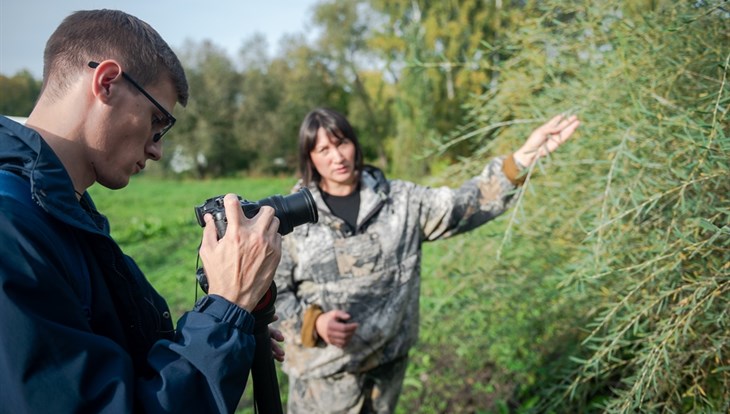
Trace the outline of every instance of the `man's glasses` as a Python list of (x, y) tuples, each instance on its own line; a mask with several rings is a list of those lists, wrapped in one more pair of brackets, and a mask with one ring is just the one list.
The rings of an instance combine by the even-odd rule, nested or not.
[[(176, 121), (176, 118), (171, 114), (159, 103), (143, 88), (130, 76), (126, 73), (122, 71), (122, 77), (128, 81), (152, 103), (160, 110), (165, 118), (165, 120), (158, 121), (165, 125), (153, 136), (153, 141), (157, 142), (172, 128)], [(88, 67), (96, 69), (100, 63), (92, 61), (88, 63)]]

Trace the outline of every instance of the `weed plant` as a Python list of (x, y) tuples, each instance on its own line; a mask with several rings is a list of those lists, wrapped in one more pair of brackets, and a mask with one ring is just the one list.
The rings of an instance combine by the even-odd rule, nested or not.
[(428, 247), (425, 264), (421, 341), (409, 368), (401, 412), (443, 413), (505, 412), (604, 413), (726, 413), (730, 405), (730, 237), (730, 186), (728, 113), (730, 109), (730, 15), (727, 1), (655, 2), (653, 7), (637, 9), (634, 2), (579, 2), (545, 1), (537, 3), (519, 31), (506, 32), (498, 44), (485, 45), (485, 55), (499, 55), (499, 64), (488, 66), (498, 75), (498, 85), (470, 103), (470, 117), (463, 129), (439, 143), (439, 149), (466, 142), (475, 148), (474, 155), (448, 172), (459, 180), (478, 171), (489, 155), (509, 153), (525, 139), (529, 131), (556, 113), (577, 113), (583, 122), (578, 138), (535, 167), (512, 212), (477, 232)]

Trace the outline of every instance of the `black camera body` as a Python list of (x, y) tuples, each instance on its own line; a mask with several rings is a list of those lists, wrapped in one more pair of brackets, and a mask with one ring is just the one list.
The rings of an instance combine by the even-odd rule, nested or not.
[[(279, 220), (279, 226), (278, 231), (282, 236), (290, 233), (295, 226), (307, 223), (316, 223), (318, 219), (316, 204), (309, 190), (304, 186), (298, 192), (286, 196), (276, 195), (255, 202), (247, 201), (239, 196), (240, 205), (245, 216), (250, 219), (257, 214), (261, 206), (271, 206), (275, 211), (275, 215)], [(225, 235), (227, 224), (227, 219), (224, 204), (224, 195), (210, 198), (200, 205), (195, 207), (196, 218), (201, 227), (205, 227), (204, 215), (210, 213), (213, 218), (219, 240)], [(199, 267), (196, 277), (202, 290), (207, 294), (208, 288), (207, 279), (203, 269)]]
[[(305, 187), (298, 192), (286, 196), (276, 195), (254, 202), (248, 201), (239, 197), (241, 207), (245, 216), (250, 219), (257, 214), (261, 206), (265, 205), (274, 208), (276, 217), (280, 220), (278, 232), (283, 236), (291, 232), (294, 227), (306, 223), (317, 223), (318, 215), (315, 203), (310, 191)], [(203, 218), (205, 214), (210, 213), (213, 217), (219, 239), (224, 236), (227, 226), (227, 220), (223, 201), (224, 195), (207, 199), (203, 204), (195, 207), (196, 218), (201, 227), (206, 226)]]

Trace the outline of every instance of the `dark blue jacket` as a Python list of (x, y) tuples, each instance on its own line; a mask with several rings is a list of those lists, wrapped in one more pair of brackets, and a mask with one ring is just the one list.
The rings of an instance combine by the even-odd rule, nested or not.
[(175, 331), (166, 303), (148, 282), (133, 260), (125, 255), (110, 236), (107, 219), (96, 210), (88, 192), (77, 202), (71, 180), (57, 156), (36, 132), (0, 116), (0, 170), (12, 172), (24, 180), (26, 193), (39, 207), (10, 196), (0, 196), (0, 401), (2, 408), (14, 413), (39, 412), (71, 413), (84, 412), (233, 412), (244, 390), (255, 348), (253, 333), (254, 319), (248, 312), (220, 297), (205, 296), (179, 320)]

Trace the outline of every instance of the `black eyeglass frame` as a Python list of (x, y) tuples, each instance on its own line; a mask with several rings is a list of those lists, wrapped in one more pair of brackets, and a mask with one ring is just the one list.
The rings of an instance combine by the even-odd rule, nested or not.
[[(153, 104), (158, 108), (167, 119), (167, 125), (159, 132), (153, 136), (153, 142), (157, 142), (173, 127), (176, 122), (176, 118), (171, 114), (128, 74), (123, 71), (121, 73), (122, 77), (128, 81)], [(88, 66), (93, 69), (97, 68), (99, 66), (99, 62), (89, 61)]]

